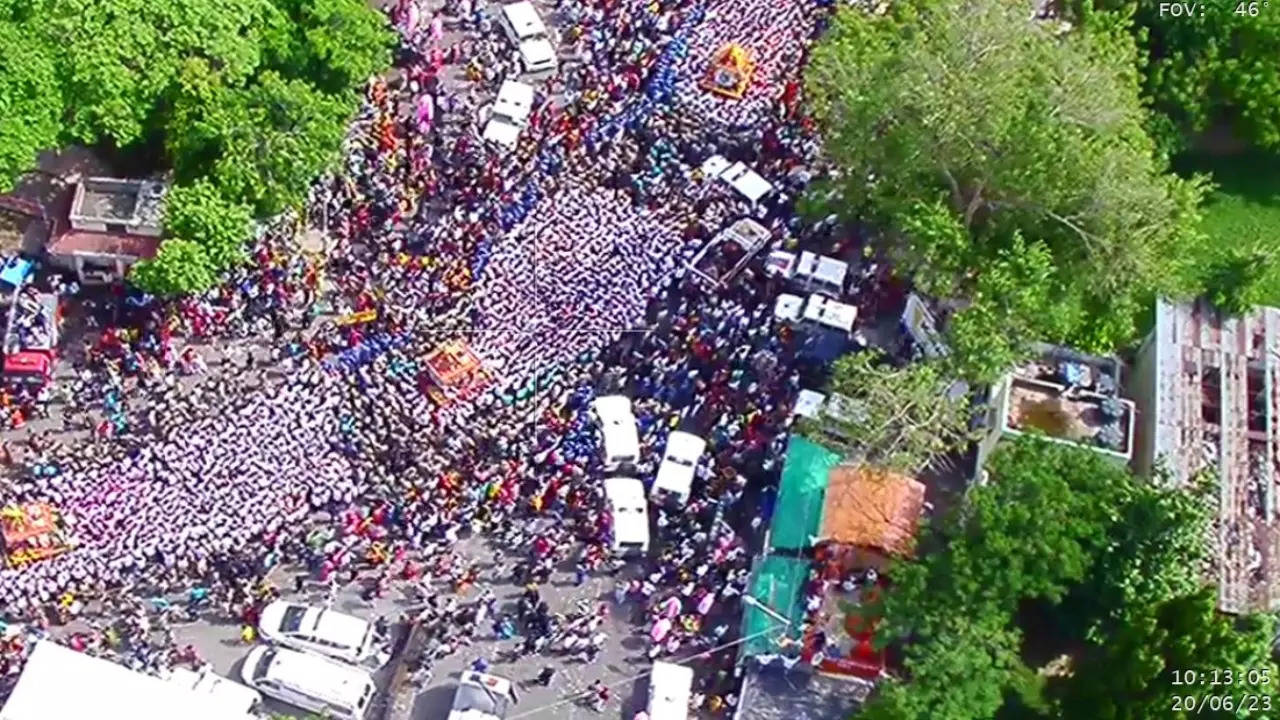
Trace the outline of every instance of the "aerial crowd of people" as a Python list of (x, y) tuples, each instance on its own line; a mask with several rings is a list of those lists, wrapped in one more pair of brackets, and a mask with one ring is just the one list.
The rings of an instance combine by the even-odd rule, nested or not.
[[(750, 0), (559, 0), (550, 12), (561, 41), (559, 69), (539, 84), (530, 120), (514, 150), (505, 151), (480, 141), (477, 129), (501, 81), (520, 74), (519, 59), (482, 3), (397, 0), (386, 9), (401, 38), (395, 75), (371, 80), (340, 171), (318, 182), (304, 216), (284, 218), (257, 240), (251, 262), (206, 296), (170, 301), (122, 296), (77, 357), (79, 371), (25, 411), (37, 420), (61, 403), (61, 422), (3, 446), (11, 472), (0, 503), (43, 502), (57, 508), (74, 547), (56, 557), (0, 571), (0, 618), (39, 635), (78, 619), (72, 643), (146, 669), (200, 658), (174, 642), (169, 623), (212, 613), (252, 626), (256, 611), (280, 593), (356, 582), (369, 598), (394, 591), (419, 594), (427, 605), (411, 619), (429, 628), (430, 647), (415, 668), (415, 682), (429, 682), (433, 662), (484, 635), (515, 656), (541, 653), (590, 660), (609, 639), (601, 618), (624, 616), (647, 638), (648, 659), (702, 655), (696, 700), (708, 712), (731, 710), (738, 697), (734, 641), (755, 551), (764, 530), (805, 365), (801, 338), (772, 313), (779, 283), (754, 266), (721, 283), (704, 283), (682, 271), (694, 254), (735, 218), (752, 217), (770, 232), (772, 247), (809, 247), (828, 238), (794, 216), (793, 199), (822, 168), (815, 131), (802, 113), (798, 74), (827, 9), (820, 3)], [(709, 443), (684, 508), (658, 506), (652, 556), (629, 563), (613, 556), (601, 442), (590, 401), (603, 394), (627, 394), (634, 406), (642, 446), (634, 477), (651, 483), (669, 433), (685, 428)], [(442, 402), (425, 391), (423, 355), (450, 341), (464, 343), (485, 366), (473, 393)], [(713, 97), (699, 85), (711, 55), (730, 41), (756, 53), (757, 79), (741, 101)], [(577, 579), (611, 577), (617, 601), (554, 614), (544, 598), (552, 569), (568, 561)], [(754, 204), (702, 169), (715, 155), (748, 165), (773, 184), (774, 193)], [(0, 677), (19, 673), (26, 635), (9, 632), (0, 648)], [(519, 614), (505, 616), (489, 587), (502, 581), (523, 585)], [(458, 551), (458, 538), (492, 539), (492, 563), (478, 563)], [(321, 248), (310, 247), (306, 228), (319, 228)], [(607, 680), (590, 693), (609, 701)]]

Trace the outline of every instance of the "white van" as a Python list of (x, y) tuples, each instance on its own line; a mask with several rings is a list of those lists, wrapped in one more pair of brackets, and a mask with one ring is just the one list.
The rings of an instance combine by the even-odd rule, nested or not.
[(290, 649), (259, 645), (252, 650), (245, 660), (241, 670), (242, 678), (246, 683), (264, 694), (305, 710), (338, 720), (364, 720), (375, 692), (375, 684), (370, 673), (361, 668)]
[(638, 461), (640, 452), (637, 423), (632, 410), (631, 400), (625, 396), (616, 395), (599, 397), (592, 402), (592, 409), (602, 430), (606, 468), (615, 468), (624, 464), (632, 464)]
[(308, 606), (277, 600), (267, 605), (260, 615), (259, 630), (263, 638), (287, 647), (328, 656), (351, 663), (360, 662), (374, 655), (377, 638), (373, 624), (366, 620), (328, 609)]
[(166, 678), (169, 682), (185, 690), (204, 696), (209, 704), (218, 706), (230, 717), (250, 716), (257, 712), (262, 700), (260, 693), (255, 690), (240, 683), (222, 677), (210, 671), (194, 672), (185, 668), (178, 667), (173, 669)]
[(503, 27), (511, 42), (517, 46), (526, 73), (537, 73), (556, 69), (557, 63), (556, 53), (547, 28), (534, 7), (528, 0), (504, 4), (502, 10)]
[(697, 466), (706, 447), (706, 441), (700, 437), (683, 431), (673, 431), (668, 437), (663, 459), (657, 472), (650, 494), (656, 502), (663, 503), (668, 498), (677, 499), (681, 506), (688, 500)]
[(650, 676), (647, 712), (650, 720), (686, 720), (689, 716), (689, 705), (693, 687), (694, 673), (691, 667), (659, 661), (653, 664)]
[(605, 493), (613, 520), (613, 550), (622, 555), (642, 555), (647, 553), (649, 548), (649, 525), (646, 499), (643, 485), (638, 479), (615, 477), (604, 480)]
[(506, 79), (500, 87), (497, 97), (491, 109), (482, 135), (483, 139), (495, 142), (509, 149), (514, 148), (521, 133), (527, 125), (532, 109), (535, 88), (527, 84)]
[(476, 672), (464, 672), (460, 679), (447, 720), (503, 720), (510, 708), (517, 701), (512, 684), (509, 680), (497, 676)]

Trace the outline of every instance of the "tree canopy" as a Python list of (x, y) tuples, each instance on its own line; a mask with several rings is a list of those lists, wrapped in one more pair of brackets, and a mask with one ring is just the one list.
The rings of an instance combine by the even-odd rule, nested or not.
[(211, 265), (208, 256), (203, 247), (196, 242), (180, 238), (171, 238), (164, 241), (156, 257), (138, 262), (130, 269), (130, 278), (134, 285), (147, 292), (163, 296), (196, 293), (212, 287), (217, 280), (217, 273)]
[(908, 472), (918, 470), (933, 458), (957, 447), (965, 437), (968, 404), (964, 396), (954, 397), (948, 393), (948, 383), (939, 365), (915, 363), (902, 368), (892, 367), (877, 353), (868, 351), (841, 356), (834, 364), (828, 390), (832, 401), (819, 419), (802, 423), (802, 430), (815, 440), (838, 449), (848, 458)]
[(34, 165), (38, 153), (55, 145), (61, 133), (60, 123), (63, 105), (62, 90), (57, 78), (55, 55), (48, 46), (26, 41), (33, 31), (30, 21), (16, 22), (0, 19), (0, 192), (11, 190), (14, 179)]
[(266, 72), (257, 84), (241, 90), (223, 90), (216, 105), (206, 107), (208, 117), (200, 131), (216, 148), (211, 174), (229, 200), (246, 203), (254, 207), (258, 215), (271, 215), (303, 201), (313, 179), (336, 160), (346, 128), (349, 107), (339, 99), (319, 91), (299, 80), (286, 80), (273, 72)]
[(1185, 147), (1187, 140), (1219, 123), (1224, 123), (1237, 139), (1256, 147), (1280, 150), (1280, 62), (1280, 15), (1260, 0), (1214, 4), (1207, 10), (1176, 18), (1163, 16), (1159, 4), (1124, 0), (1089, 0), (1068, 4), (1073, 20), (1085, 26), (1119, 24), (1130, 29), (1139, 48), (1144, 92), (1154, 113), (1152, 130), (1171, 152)]
[[(388, 66), (394, 38), (383, 17), (361, 0), (0, 0), (0, 188), (9, 188), (18, 176), (34, 168), (37, 152), (73, 142), (96, 146), (115, 156), (147, 159), (133, 171), (148, 174), (175, 171), (179, 186), (200, 188), (200, 212), (240, 228), (241, 212), (222, 212), (244, 204), (259, 218), (274, 214), (303, 200), (310, 182), (338, 157), (346, 124), (358, 105), (358, 87)], [(225, 232), (216, 232), (216, 248), (205, 241), (212, 235), (191, 236), (191, 225), (166, 235), (192, 241), (156, 258), (166, 266), (213, 253), (188, 273), (168, 274), (170, 287), (189, 286), (230, 266)], [(208, 188), (215, 188), (227, 206), (214, 212)], [(154, 263), (136, 277), (159, 278)]]
[[(882, 600), (879, 642), (901, 644), (905, 678), (889, 683), (867, 706), (864, 716), (878, 720), (990, 718), (1017, 705), (1019, 717), (1078, 717), (1121, 718), (1178, 717), (1172, 710), (1172, 671), (1213, 667), (1272, 670), (1270, 623), (1260, 618), (1229, 619), (1214, 610), (1216, 594), (1204, 587), (1203, 575), (1209, 493), (1162, 489), (1134, 477), (1124, 468), (1091, 450), (1025, 437), (999, 449), (989, 462), (990, 482), (971, 491), (963, 504), (936, 522), (922, 545), (935, 550), (890, 568), (893, 584)], [(1065, 658), (1065, 671), (1047, 672), (1043, 657)]]
[(974, 297), (986, 274), (1031, 262), (1035, 288), (1017, 288), (1020, 298), (1003, 297), (1011, 283), (990, 280), (976, 312), (987, 327), (1017, 327), (1020, 335), (1069, 342), (1088, 350), (1109, 350), (1132, 339), (1137, 312), (1154, 293), (1184, 294), (1175, 269), (1196, 239), (1203, 183), (1168, 173), (1145, 129), (1133, 41), (1121, 30), (1062, 33), (1029, 18), (1026, 3), (1005, 0), (907, 0), (880, 16), (852, 7), (842, 9), (815, 48), (807, 72), (809, 94), (829, 152), (842, 171), (841, 206), (877, 221), (889, 234), (902, 267), (937, 294), (966, 300)]

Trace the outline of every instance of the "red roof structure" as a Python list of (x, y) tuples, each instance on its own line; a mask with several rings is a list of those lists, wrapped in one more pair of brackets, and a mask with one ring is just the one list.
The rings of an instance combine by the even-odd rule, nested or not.
[(162, 240), (158, 237), (154, 237), (120, 233), (108, 233), (76, 230), (72, 229), (52, 239), (48, 246), (49, 253), (56, 255), (65, 255), (88, 254), (146, 259), (153, 258), (157, 253)]
[(851, 547), (868, 549), (890, 556), (908, 556), (912, 554), (915, 536), (925, 499), (925, 485), (906, 475), (868, 466), (840, 465), (830, 471), (819, 535), (822, 541)]

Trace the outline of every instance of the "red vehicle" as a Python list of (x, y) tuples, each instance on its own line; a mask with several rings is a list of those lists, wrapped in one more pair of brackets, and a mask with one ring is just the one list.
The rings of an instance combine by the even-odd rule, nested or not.
[(50, 293), (42, 293), (29, 286), (17, 288), (9, 305), (3, 341), (3, 375), (8, 382), (22, 384), (37, 390), (46, 386), (52, 381), (56, 360), (62, 318), (57, 296)]

